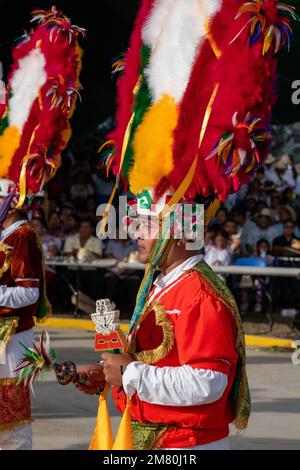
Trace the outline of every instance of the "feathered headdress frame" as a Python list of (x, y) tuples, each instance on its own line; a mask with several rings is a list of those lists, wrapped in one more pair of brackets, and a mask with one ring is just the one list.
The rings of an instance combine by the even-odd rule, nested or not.
[(54, 7), (50, 11), (34, 10), (31, 22), (36, 22), (37, 26), (17, 40), (13, 48), (13, 64), (8, 79), (6, 107), (2, 107), (2, 114), (0, 124), (0, 177), (5, 177), (11, 179), (15, 182), (19, 196), (18, 207), (22, 206), (26, 196), (38, 193), (46, 182), (54, 176), (61, 162), (60, 154), (66, 146), (71, 136), (71, 131), (69, 120), (74, 112), (75, 106), (81, 87), (79, 79), (82, 52), (78, 43), (79, 36), (84, 36), (85, 30), (71, 24), (71, 21)]
[(276, 53), (284, 46), (289, 47), (291, 42), (291, 18), (298, 19), (292, 6), (273, 0), (252, 0), (247, 2), (234, 0), (185, 0), (143, 0), (135, 24), (128, 51), (125, 55), (125, 66), (118, 84), (117, 128), (108, 138), (114, 141), (113, 167), (115, 173), (135, 195), (146, 189), (154, 189), (157, 198), (171, 187), (179, 197), (184, 195), (193, 199), (200, 195), (211, 200), (223, 201), (242, 184), (248, 181), (256, 167), (262, 164), (269, 150), (271, 109), (276, 100)]

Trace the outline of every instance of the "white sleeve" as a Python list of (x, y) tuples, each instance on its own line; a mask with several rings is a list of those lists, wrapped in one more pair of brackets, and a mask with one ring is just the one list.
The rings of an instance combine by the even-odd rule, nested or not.
[(160, 405), (175, 406), (187, 406), (205, 404), (214, 402), (221, 398), (228, 384), (228, 379), (226, 374), (210, 370), (200, 369), (195, 369), (188, 365), (176, 367), (158, 367), (149, 365), (142, 362), (132, 362), (127, 366), (123, 376), (123, 387), (127, 396), (132, 396), (136, 391), (141, 401)]
[(16, 309), (29, 306), (34, 304), (38, 301), (39, 295), (39, 287), (26, 287), (18, 286), (14, 287), (0, 286), (0, 307), (10, 308), (12, 309)]
[(74, 248), (74, 245), (73, 240), (74, 240), (72, 236), (66, 238), (64, 247), (63, 252), (66, 253), (72, 253)]

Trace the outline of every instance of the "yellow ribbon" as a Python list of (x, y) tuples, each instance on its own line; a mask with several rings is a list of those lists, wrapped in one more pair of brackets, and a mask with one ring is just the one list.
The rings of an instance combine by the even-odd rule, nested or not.
[(220, 49), (218, 47), (210, 31), (210, 28), (209, 21), (208, 19), (205, 25), (206, 33), (206, 34), (212, 49), (217, 59), (219, 59), (222, 53)]
[(36, 131), (40, 124), (38, 124), (34, 129), (33, 133), (32, 133), (30, 141), (27, 149), (27, 153), (25, 157), (24, 157), (22, 161), (22, 166), (19, 181), (19, 190), (20, 194), (18, 204), (17, 202), (16, 208), (20, 208), (24, 204), (26, 196), (26, 173), (27, 159), (28, 161), (30, 155), (29, 154), (30, 148), (35, 137)]
[[(177, 204), (184, 195), (190, 185), (192, 181), (197, 167), (199, 151), (197, 153), (189, 170), (178, 188), (172, 196), (170, 200), (163, 210), (160, 214), (161, 219), (162, 218), (172, 211), (173, 206)], [(219, 87), (218, 82), (214, 87), (214, 88), (204, 115), (203, 124), (200, 132), (198, 150), (201, 147), (211, 113), (213, 104)]]
[[(114, 199), (117, 190), (119, 185), (120, 179), (121, 170), (124, 162), (125, 155), (129, 142), (132, 125), (135, 115), (135, 113), (133, 112), (125, 132), (123, 141), (121, 154), (119, 168), (114, 187), (107, 204), (101, 221), (100, 226), (99, 233), (104, 236), (107, 223), (107, 219), (110, 207)], [(135, 96), (139, 87), (140, 79), (139, 79), (134, 89)], [(99, 150), (100, 152), (101, 146)]]
[(126, 407), (118, 429), (114, 444), (112, 450), (133, 450), (134, 448), (132, 428), (131, 423), (130, 410), (131, 400), (128, 396), (126, 402)]

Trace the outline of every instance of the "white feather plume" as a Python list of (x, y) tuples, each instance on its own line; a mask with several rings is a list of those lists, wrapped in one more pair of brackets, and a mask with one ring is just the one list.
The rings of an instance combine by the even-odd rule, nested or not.
[(206, 33), (206, 26), (208, 19), (216, 14), (221, 7), (222, 0), (156, 0), (142, 32), (144, 43), (151, 47), (152, 51), (150, 62), (146, 72), (151, 93), (154, 101), (159, 100), (164, 93), (173, 97), (178, 104), (181, 100), (189, 81), (195, 59)]
[(19, 60), (19, 67), (13, 75), (10, 83), (11, 87), (12, 96), (9, 101), (9, 126), (16, 126), (21, 134), (23, 128), (28, 118), (32, 106), (39, 93), (40, 88), (43, 86), (47, 79), (45, 68), (46, 61), (44, 56), (40, 49), (36, 48), (30, 52), (27, 56)]

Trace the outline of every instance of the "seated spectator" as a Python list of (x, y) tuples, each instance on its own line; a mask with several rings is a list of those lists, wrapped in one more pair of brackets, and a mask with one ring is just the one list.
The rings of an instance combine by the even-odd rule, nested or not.
[(229, 237), (229, 243), (231, 250), (232, 253), (236, 255), (240, 253), (241, 245), (241, 238), (239, 233), (238, 232), (237, 226), (234, 220), (235, 219), (228, 218), (224, 225), (224, 229), (227, 233)]
[(261, 212), (256, 215), (255, 220), (255, 224), (247, 234), (247, 237), (245, 241), (245, 247), (248, 254), (252, 254), (255, 250), (258, 241), (262, 238), (266, 239), (271, 246), (276, 235), (276, 231), (274, 229), (272, 225), (273, 220), (271, 211), (267, 208), (263, 208)]
[(96, 198), (93, 196), (91, 196), (87, 198), (85, 206), (81, 213), (81, 216), (87, 218), (88, 218), (91, 220), (96, 224), (99, 219), (100, 218), (96, 216), (97, 206)]
[(232, 253), (229, 244), (229, 237), (228, 233), (223, 230), (219, 230), (214, 236), (212, 245), (206, 246), (205, 249), (205, 254), (204, 258), (207, 263), (212, 267), (217, 266), (226, 266), (230, 264), (232, 256)]
[(218, 230), (223, 229), (224, 223), (225, 223), (227, 219), (228, 213), (227, 209), (223, 207), (222, 207), (218, 209), (214, 218), (209, 225), (209, 229), (215, 232), (215, 234)]
[(71, 213), (66, 219), (64, 223), (64, 227), (65, 235), (68, 236), (74, 235), (78, 232), (79, 222), (79, 218), (75, 212)]
[(273, 167), (273, 171), (269, 171), (268, 178), (276, 187), (278, 192), (282, 192), (288, 187), (295, 187), (295, 181), (290, 167), (284, 160), (280, 160), (275, 163)]
[(266, 181), (265, 172), (265, 168), (263, 167), (259, 167), (256, 172), (256, 178), (259, 183), (260, 186), (264, 185), (265, 181)]
[(285, 189), (282, 194), (282, 201), (281, 201), (283, 205), (287, 205), (293, 207), (295, 207), (296, 201), (296, 195), (293, 188), (289, 187)]
[(257, 243), (256, 250), (254, 254), (253, 255), (254, 257), (258, 257), (264, 259), (267, 263), (270, 267), (273, 263), (273, 258), (271, 254), (271, 250), (270, 243), (265, 239), (260, 239)]
[(66, 221), (69, 216), (73, 214), (74, 210), (74, 205), (69, 202), (65, 202), (61, 209), (60, 215), (60, 219), (64, 226)]
[[(253, 277), (253, 284), (255, 292), (255, 299), (254, 310), (256, 314), (262, 312), (263, 303), (264, 295), (264, 291), (269, 288), (269, 278), (265, 276), (259, 277)], [(272, 265), (273, 261), (270, 250), (270, 245), (267, 239), (260, 239), (257, 243), (255, 251), (253, 254), (253, 257), (258, 258), (263, 258), (267, 263), (270, 267)], [(246, 313), (249, 307), (248, 293), (247, 289), (241, 289), (241, 303), (240, 307), (241, 313)]]
[(232, 214), (233, 217), (237, 227), (237, 232), (236, 236), (240, 239), (241, 243), (240, 248), (238, 253), (241, 257), (245, 251), (245, 242), (247, 234), (247, 226), (255, 225), (254, 224), (254, 222), (250, 220), (246, 221), (246, 217), (245, 212), (242, 208), (237, 208)]
[(43, 223), (41, 219), (34, 216), (31, 221), (32, 226), (40, 237), (45, 257), (49, 258), (57, 256), (59, 254), (61, 243), (61, 241), (52, 235), (46, 232), (46, 227)]
[(294, 221), (290, 219), (285, 221), (283, 235), (275, 238), (273, 242), (272, 252), (274, 256), (293, 256), (300, 255), (300, 249), (296, 249), (299, 247), (299, 244), (294, 242), (299, 242), (300, 240), (295, 236), (294, 232), (296, 227)]
[(261, 187), (260, 180), (255, 177), (249, 184), (248, 191), (248, 197), (254, 198), (257, 201), (261, 200)]
[(257, 202), (255, 198), (253, 197), (247, 197), (245, 205), (245, 210), (246, 220), (250, 219), (251, 221), (257, 210)]
[(281, 196), (279, 193), (275, 192), (270, 196), (270, 206), (273, 218), (274, 221), (277, 222), (280, 220), (279, 209), (279, 208), (281, 204)]
[(106, 244), (105, 249), (105, 258), (113, 258), (122, 261), (126, 260), (126, 262), (131, 254), (138, 251), (137, 244), (135, 240), (127, 239), (121, 239), (109, 239)]
[(296, 171), (294, 167), (294, 160), (292, 156), (288, 154), (286, 154), (281, 157), (279, 161), (284, 165), (285, 165), (284, 179), (286, 182), (288, 187), (291, 188), (295, 188), (296, 182)]
[[(286, 220), (284, 226), (284, 234), (274, 239), (272, 253), (276, 257), (290, 257), (291, 259), (284, 260), (275, 258), (274, 263), (276, 266), (283, 267), (295, 267), (296, 263), (291, 258), (300, 256), (300, 240), (296, 238), (294, 233), (295, 229), (295, 223), (291, 220)], [(273, 284), (273, 290), (275, 294), (275, 300), (277, 305), (294, 307), (300, 303), (300, 284), (299, 279), (295, 278), (279, 277), (274, 279)], [(284, 305), (283, 301), (284, 298)]]
[(283, 235), (284, 231), (284, 226), (285, 222), (291, 220), (295, 223), (296, 219), (296, 213), (294, 209), (291, 206), (287, 205), (280, 205), (278, 208), (279, 221), (275, 224), (274, 223), (273, 228), (275, 232), (275, 237), (278, 237)]
[(275, 160), (274, 156), (270, 153), (264, 163), (264, 176), (266, 181), (271, 181), (273, 174), (273, 165), (275, 161)]
[(55, 211), (54, 211), (49, 214), (49, 215), (47, 231), (48, 234), (60, 240), (61, 244), (60, 249), (62, 248), (64, 241), (64, 237), (65, 237), (63, 225), (60, 219), (60, 218), (59, 214)]
[(80, 254), (80, 250), (84, 249), (86, 254), (94, 258), (101, 258), (102, 254), (102, 241), (93, 235), (94, 231), (94, 225), (90, 219), (82, 219), (79, 225), (79, 231), (74, 235), (72, 235), (66, 238), (64, 249), (64, 256), (72, 256), (76, 257)]
[[(73, 256), (80, 260), (89, 262), (93, 259), (99, 259), (102, 255), (102, 241), (94, 236), (94, 225), (90, 219), (82, 219), (79, 225), (78, 233), (67, 237), (65, 242), (64, 251), (64, 256)], [(104, 290), (103, 275), (97, 268), (90, 265), (91, 266), (86, 266), (78, 272), (76, 269), (71, 266), (66, 274), (71, 284), (76, 285), (77, 290), (82, 292), (94, 300), (101, 298), (105, 295)]]

